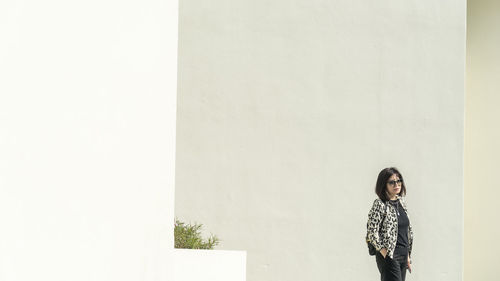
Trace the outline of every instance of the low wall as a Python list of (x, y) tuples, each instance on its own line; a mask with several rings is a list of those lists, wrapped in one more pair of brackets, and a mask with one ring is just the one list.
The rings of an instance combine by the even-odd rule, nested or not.
[(175, 249), (173, 257), (174, 263), (174, 281), (246, 281), (246, 251), (230, 251), (208, 250)]

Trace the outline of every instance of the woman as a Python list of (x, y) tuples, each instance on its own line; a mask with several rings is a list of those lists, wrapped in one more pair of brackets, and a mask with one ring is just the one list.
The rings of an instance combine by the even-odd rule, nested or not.
[(374, 202), (368, 216), (366, 241), (372, 245), (376, 251), (376, 260), (382, 281), (405, 281), (406, 269), (411, 272), (411, 254), (413, 239), (412, 229), (408, 215), (406, 205), (403, 196), (406, 196), (406, 187), (401, 174), (396, 168), (392, 167), (384, 169), (379, 173), (376, 185), (375, 191), (378, 197)]

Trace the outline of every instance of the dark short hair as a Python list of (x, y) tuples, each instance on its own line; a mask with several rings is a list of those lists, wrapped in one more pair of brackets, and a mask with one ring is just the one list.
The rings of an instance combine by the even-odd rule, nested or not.
[(397, 175), (402, 182), (401, 189), (399, 195), (401, 196), (405, 196), (406, 194), (406, 190), (405, 183), (401, 174), (395, 167), (384, 168), (379, 174), (376, 183), (375, 192), (382, 201), (385, 202), (389, 200), (386, 190), (387, 183), (389, 179), (392, 175)]

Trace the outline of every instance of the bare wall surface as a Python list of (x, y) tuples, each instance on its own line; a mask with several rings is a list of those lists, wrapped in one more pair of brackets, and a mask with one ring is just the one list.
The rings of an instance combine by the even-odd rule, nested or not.
[(374, 280), (379, 278), (374, 259), (368, 255), (365, 240), (367, 214), (375, 198), (374, 187), (377, 174), (382, 168), (395, 165), (401, 169), (408, 187), (407, 199), (415, 234), (413, 274), (407, 280), (462, 280), (463, 125), (464, 113), (465, 1), (321, 1), (317, 0), (285, 1), (201, 1), (187, 0), (180, 4), (176, 182), (176, 216), (187, 221), (197, 221), (222, 238), (221, 250), (248, 250), (247, 275), (249, 281), (306, 280)]
[(500, 152), (498, 145), (500, 137), (500, 129), (499, 125), (500, 115), (498, 107), (500, 100), (499, 94), (500, 90), (500, 56), (498, 52), (500, 48), (500, 2), (492, 0), (475, 0), (468, 3), (467, 57), (467, 88), (465, 150), (465, 206), (464, 269), (464, 276), (466, 281), (480, 280), (485, 281), (495, 281), (499, 279), (497, 260), (498, 260), (500, 228), (497, 223), (500, 207), (497, 201), (500, 196), (498, 181), (497, 177), (500, 173), (500, 167), (498, 163)]
[(169, 254), (173, 249), (174, 183), (177, 37), (177, 1), (133, 1), (95, 0), (85, 1), (0, 1), (0, 281), (143, 281), (172, 280), (173, 261)]

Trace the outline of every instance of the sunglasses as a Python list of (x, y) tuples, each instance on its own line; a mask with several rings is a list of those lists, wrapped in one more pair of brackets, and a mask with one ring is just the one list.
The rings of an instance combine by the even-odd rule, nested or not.
[(391, 186), (395, 186), (397, 183), (398, 187), (400, 185), (402, 185), (403, 180), (399, 179), (397, 180), (393, 180), (386, 182)]

